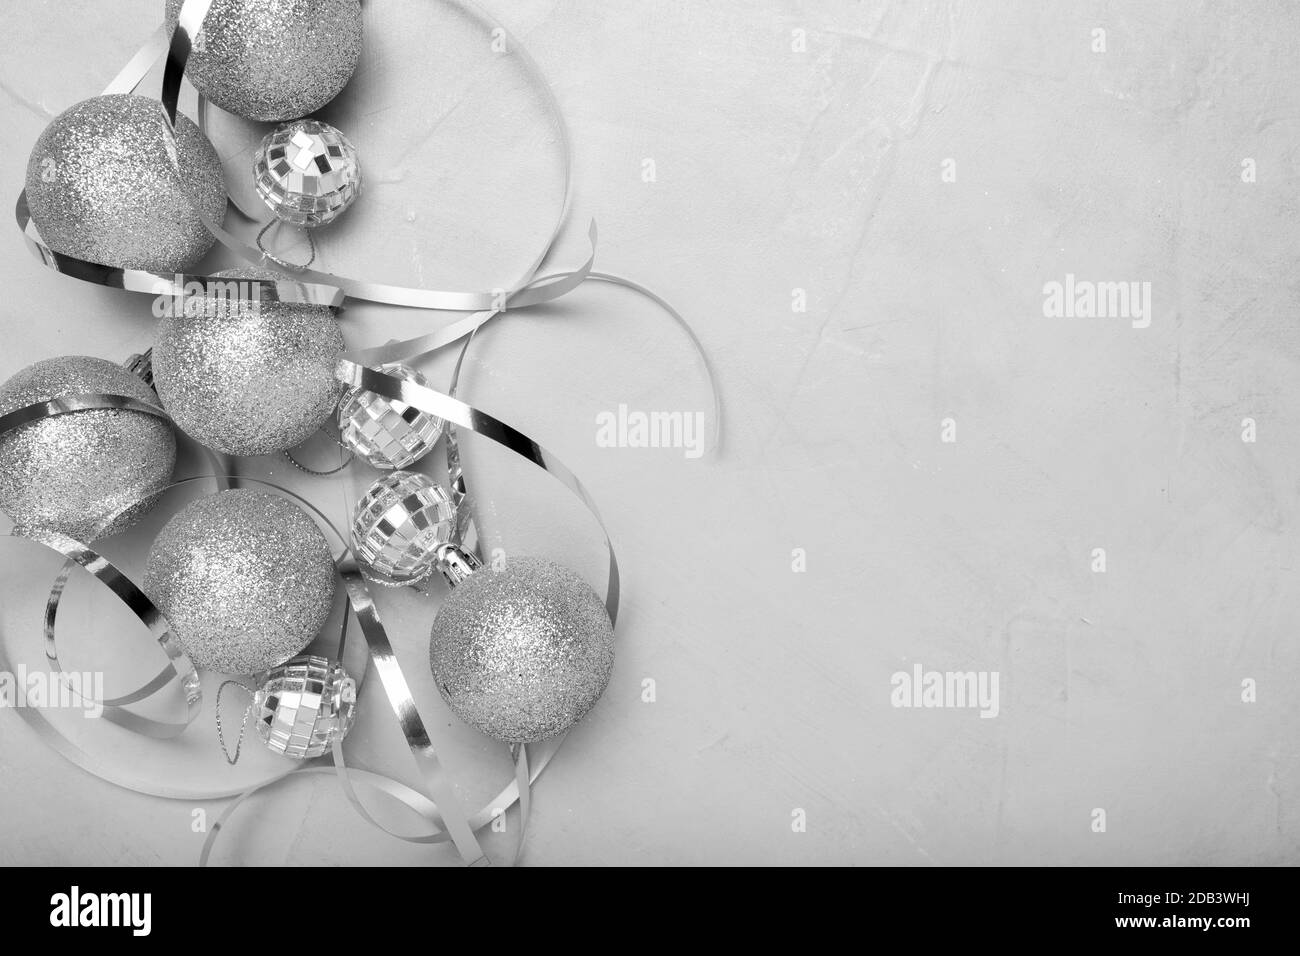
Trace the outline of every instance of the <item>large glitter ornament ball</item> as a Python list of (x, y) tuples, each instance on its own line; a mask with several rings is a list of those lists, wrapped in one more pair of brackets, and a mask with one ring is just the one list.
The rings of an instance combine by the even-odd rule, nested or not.
[(455, 508), (446, 491), (425, 475), (403, 471), (395, 471), (376, 480), (363, 496), (356, 507), (351, 534), (355, 554), (367, 571), (379, 576), (381, 582), (400, 586), (419, 582), (432, 575), (436, 546), (451, 541), (455, 527)]
[(165, 116), (158, 101), (134, 95), (116, 94), (95, 97), (76, 104), (51, 121), (34, 146), (27, 165), (25, 188), (32, 220), (46, 245), (56, 252), (116, 268), (145, 270), (169, 274), (186, 271), (207, 253), (215, 241), (199, 214), (221, 224), (228, 204), (222, 165), (209, 139), (187, 117), (177, 114), (175, 132), (177, 168), (170, 158)]
[(358, 197), (361, 186), (361, 169), (355, 148), (343, 134), (333, 127), (313, 119), (303, 119), (284, 124), (266, 136), (254, 156), (254, 175), (257, 192), (277, 218), (291, 225), (312, 228), (330, 223), (343, 213)]
[(230, 281), (230, 295), (210, 295), (188, 300), (183, 308), (172, 308), (159, 322), (152, 354), (153, 378), (163, 404), (179, 428), (206, 446), (230, 455), (247, 456), (287, 450), (303, 442), (330, 418), (345, 387), (333, 374), (345, 342), (329, 307), (257, 299), (252, 283), (278, 281), (273, 273), (248, 268), (219, 273), (216, 277)]
[[(355, 70), (362, 48), (362, 13), (360, 0), (212, 0), (200, 32), (193, 38), (186, 73), (194, 88), (224, 110), (251, 120), (274, 122), (301, 117), (319, 110), (342, 90)], [(167, 26), (176, 27), (182, 0), (167, 0)]]
[(172, 632), (196, 665), (225, 673), (248, 674), (268, 670), (301, 652), (317, 635), (330, 613), (335, 587), (335, 568), (326, 539), (308, 514), (280, 495), (250, 490), (228, 490), (190, 502), (166, 524), (151, 546), (143, 586), (170, 623)]
[(259, 735), (265, 745), (275, 753), (298, 759), (308, 759), (321, 756), (330, 751), (334, 742), (345, 738), (352, 725), (356, 696), (356, 684), (339, 663), (320, 656), (304, 655), (273, 668), (265, 675), (253, 701)]
[[(372, 466), (381, 469), (405, 468), (431, 452), (442, 434), (445, 423), (441, 418), (363, 388), (353, 388), (346, 393), (338, 406), (338, 425), (342, 442)], [(377, 370), (421, 386), (430, 387), (429, 381), (417, 371), (398, 362), (379, 366)]]
[[(55, 529), (83, 541), (124, 530), (150, 509), (171, 479), (176, 459), (175, 437), (169, 421), (149, 413), (126, 409), (95, 409), (62, 414), (28, 423), (0, 435), (0, 506), (17, 525)], [(45, 360), (22, 370), (0, 386), (0, 415), (67, 395), (98, 394), (128, 397), (158, 407), (158, 398), (140, 378), (117, 364), (95, 357), (69, 356)]]
[(480, 569), (454, 588), (433, 622), (429, 659), (438, 689), (456, 715), (489, 736), (509, 742), (531, 742), (558, 735), (586, 714), (604, 692), (613, 669), (614, 632), (603, 602), (576, 573), (560, 565), (538, 558), (519, 558), (501, 570)]

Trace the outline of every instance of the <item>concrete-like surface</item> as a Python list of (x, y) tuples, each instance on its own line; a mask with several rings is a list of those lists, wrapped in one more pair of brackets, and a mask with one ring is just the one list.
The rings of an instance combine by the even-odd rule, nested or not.
[[(595, 422), (602, 411), (706, 410), (708, 397), (688, 344), (654, 306), (625, 291), (592, 284), (547, 309), (509, 314), (476, 341), (462, 395), (548, 444), (591, 486), (623, 560), (625, 597), (614, 683), (539, 783), (525, 861), (557, 863), (1300, 863), (1297, 602), (1300, 406), (1295, 269), (1300, 173), (1300, 23), (1291, 4), (1042, 2), (600, 3), (491, 0), (488, 6), (539, 61), (569, 121), (575, 149), (575, 226), (558, 262), (580, 262), (585, 221), (599, 221), (598, 267), (650, 284), (693, 322), (716, 365), (728, 413), (723, 454), (694, 461), (678, 450), (598, 447)], [(361, 147), (370, 189), (323, 245), (323, 266), (342, 273), (447, 288), (507, 285), (537, 251), (560, 196), (556, 139), (517, 59), (492, 52), (485, 28), (449, 3), (367, 0), (367, 53), (353, 86), (329, 113)], [(13, 713), (0, 713), (0, 863), (190, 863), (198, 857), (198, 804), (137, 796), (88, 777), (41, 744)], [(0, 187), (16, 196), (31, 144), (53, 114), (102, 88), (155, 26), (162, 0), (9, 0), (0, 73)], [(73, 352), (120, 358), (150, 343), (149, 300), (79, 283), (40, 268), (12, 229), (0, 248), (1, 377), (48, 355)], [(325, 776), (287, 784), (238, 816), (216, 859), (243, 863), (452, 863), (455, 856), (375, 835)], [(467, 437), (467, 455), (490, 545), (559, 557), (601, 582), (601, 545), (593, 524), (552, 480)], [(477, 806), (509, 778), (505, 755), (451, 719), (427, 676), (426, 643), (437, 595), (382, 595), (394, 642), (467, 801)], [(193, 787), (251, 780), (275, 763), (255, 751), (230, 772), (214, 744), (210, 700), (203, 719), (176, 745), (131, 739), (107, 724), (75, 730), (105, 758)], [(998, 672), (999, 713), (892, 707), (892, 674), (924, 670)], [(123, 680), (158, 666), (144, 637), (93, 617), (88, 603), (66, 617), (68, 649)], [(53, 572), (5, 545), (1, 597), (11, 655), (39, 663), (39, 594)], [(1075, 281), (1151, 283), (1150, 313), (1102, 318), (1045, 316), (1045, 285)], [(393, 720), (373, 696), (348, 749), (366, 765), (412, 779)], [(342, 321), (351, 346), (416, 334), (428, 318), (355, 308)], [(357, 467), (344, 483), (301, 481), (272, 459), (245, 470), (287, 478), (341, 518), (370, 479)], [(232, 177), (244, 175), (250, 134), (227, 121), (214, 134)], [(137, 569), (148, 541), (145, 528), (112, 551)], [(510, 851), (510, 833), (486, 837), (498, 860)]]

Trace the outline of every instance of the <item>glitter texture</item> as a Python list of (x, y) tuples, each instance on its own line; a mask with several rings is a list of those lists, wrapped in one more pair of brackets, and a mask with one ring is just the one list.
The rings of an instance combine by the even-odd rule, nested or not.
[[(442, 419), (366, 389), (350, 389), (339, 404), (338, 419), (341, 441), (374, 467), (381, 469), (405, 468), (430, 452), (440, 438), (445, 424)], [(399, 363), (378, 366), (378, 370), (424, 387), (431, 387), (430, 382), (416, 370)]]
[[(188, 302), (199, 309), (177, 308), (159, 322), (152, 357), (154, 379), (161, 401), (180, 429), (207, 446), (230, 455), (245, 456), (285, 450), (300, 444), (330, 418), (345, 387), (333, 374), (344, 345), (343, 337), (328, 307), (215, 295)], [(275, 274), (248, 268), (218, 273), (218, 278), (276, 282)]]
[(249, 490), (228, 490), (189, 503), (163, 527), (150, 551), (143, 587), (169, 620), (174, 634), (196, 665), (226, 673), (247, 674), (268, 670), (302, 651), (315, 637), (329, 616), (335, 588), (335, 569), (326, 539), (305, 512), (281, 496)]
[(254, 178), (259, 196), (280, 220), (299, 227), (316, 227), (330, 223), (343, 213), (358, 197), (361, 186), (361, 169), (355, 148), (339, 130), (312, 118), (284, 124), (265, 137), (254, 157)]
[(206, 254), (215, 241), (195, 210), (195, 206), (218, 224), (223, 220), (227, 201), (222, 166), (212, 144), (189, 118), (177, 115), (176, 138), (182, 181), (169, 158), (164, 114), (158, 101), (134, 95), (114, 94), (84, 100), (53, 119), (36, 142), (27, 165), (25, 186), (32, 219), (43, 241), (54, 251), (98, 264), (168, 273), (186, 270)]
[(351, 727), (354, 710), (356, 685), (340, 664), (319, 656), (301, 656), (273, 669), (266, 675), (254, 698), (259, 736), (271, 751), (291, 758), (308, 759), (321, 756), (330, 750), (334, 741), (344, 739)]
[(490, 736), (509, 742), (531, 742), (559, 734), (585, 715), (605, 690), (615, 661), (613, 629), (603, 603), (577, 574), (559, 565), (538, 558), (518, 558), (501, 571), (481, 569), (454, 588), (434, 622), (430, 647), (430, 662), (439, 691), (457, 716)]
[[(305, 116), (323, 107), (343, 89), (357, 66), (362, 46), (362, 14), (360, 0), (213, 0), (187, 64), (186, 73), (195, 88), (221, 108), (250, 120), (281, 121)], [(167, 0), (167, 26), (175, 28), (182, 0)]]
[(399, 584), (416, 583), (429, 575), (436, 547), (451, 540), (454, 530), (455, 509), (446, 491), (425, 475), (403, 471), (395, 471), (376, 480), (358, 502), (351, 531), (354, 552), (367, 569), (388, 579), (382, 583)]
[[(175, 437), (169, 422), (156, 416), (132, 410), (104, 409), (69, 413), (26, 424), (0, 436), (0, 507), (19, 525), (56, 529), (83, 541), (126, 529), (154, 505), (157, 493), (170, 482), (176, 459)], [(69, 356), (45, 360), (20, 371), (0, 387), (0, 415), (65, 395), (91, 393), (119, 395), (158, 405), (158, 398), (136, 375), (111, 362), (95, 357)], [(106, 527), (99, 526), (114, 513), (136, 502)]]

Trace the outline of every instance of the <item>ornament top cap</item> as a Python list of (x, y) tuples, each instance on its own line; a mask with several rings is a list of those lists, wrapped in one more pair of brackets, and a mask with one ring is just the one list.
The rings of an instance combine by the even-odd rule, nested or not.
[(434, 565), (450, 586), (454, 587), (482, 568), (482, 564), (473, 553), (454, 543), (442, 543), (434, 550)]

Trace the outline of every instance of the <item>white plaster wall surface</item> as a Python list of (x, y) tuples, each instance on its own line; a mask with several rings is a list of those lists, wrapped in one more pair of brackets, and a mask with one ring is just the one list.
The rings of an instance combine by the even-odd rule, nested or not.
[[(626, 588), (614, 682), (538, 784), (526, 863), (1272, 864), (1300, 862), (1297, 605), (1300, 416), (1295, 261), (1300, 150), (1300, 20), (1292, 4), (1040, 2), (490, 2), (486, 5), (535, 56), (564, 109), (575, 147), (574, 226), (557, 259), (580, 262), (586, 221), (599, 221), (598, 267), (644, 281), (683, 310), (714, 360), (727, 411), (722, 453), (691, 461), (678, 449), (599, 448), (595, 416), (615, 409), (706, 411), (708, 398), (688, 343), (649, 301), (593, 284), (546, 308), (509, 314), (475, 342), (462, 394), (553, 448), (593, 489), (620, 553)], [(328, 113), (359, 142), (370, 188), (321, 246), (331, 271), (446, 288), (506, 285), (542, 244), (561, 192), (556, 134), (517, 59), (490, 54), (482, 25), (450, 3), (366, 0), (367, 49), (355, 83)], [(193, 863), (204, 836), (191, 826), (200, 804), (138, 796), (89, 777), (44, 746), (13, 713), (0, 713), (0, 863)], [(0, 186), (17, 195), (31, 144), (58, 111), (103, 88), (161, 17), (162, 0), (9, 0), (0, 70)], [(150, 303), (43, 270), (12, 231), (0, 248), (0, 378), (44, 357), (72, 352), (119, 358), (150, 344)], [(453, 854), (376, 837), (326, 776), (283, 784), (235, 817), (217, 863), (451, 865)], [(602, 548), (591, 522), (550, 479), (471, 439), (465, 449), (490, 545), (562, 558), (599, 583)], [(445, 711), (424, 663), (438, 593), (382, 595), (395, 646), (467, 802), (478, 805), (509, 777), (506, 758)], [(180, 743), (140, 742), (107, 726), (85, 730), (102, 756), (192, 786), (249, 781), (276, 764), (256, 752), (229, 771), (216, 748), (209, 711)], [(891, 677), (914, 668), (999, 673), (999, 713), (893, 707)], [(1150, 320), (1045, 316), (1045, 284), (1082, 280), (1151, 283)], [(141, 636), (94, 616), (91, 601), (65, 625), (81, 658), (121, 674), (157, 666)], [(5, 638), (40, 659), (38, 623), (15, 612), (52, 572), (4, 553)], [(348, 747), (363, 765), (412, 780), (390, 713), (367, 707)], [(290, 481), (341, 519), (370, 478), (357, 467), (340, 483), (313, 483), (272, 459), (246, 462), (246, 472)], [(417, 333), (428, 318), (358, 307), (342, 320), (352, 347)], [(224, 119), (213, 134), (238, 190), (254, 133)], [(108, 548), (137, 568), (158, 520)], [(490, 853), (507, 855), (514, 833), (486, 835)], [(425, 367), (445, 382), (447, 361)]]

